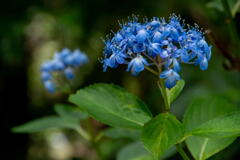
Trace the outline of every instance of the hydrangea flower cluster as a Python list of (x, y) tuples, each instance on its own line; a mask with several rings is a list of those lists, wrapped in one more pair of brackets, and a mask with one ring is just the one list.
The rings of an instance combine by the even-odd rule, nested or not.
[(139, 19), (135, 17), (130, 22), (120, 25), (121, 29), (115, 33), (113, 37), (109, 38), (105, 41), (104, 56), (102, 61), (103, 65), (103, 71), (106, 71), (108, 67), (115, 68), (122, 64), (127, 64), (127, 71), (130, 71), (133, 75), (137, 75), (145, 69), (148, 69), (152, 66), (156, 66), (159, 77), (165, 79), (165, 86), (168, 88), (172, 88), (180, 78), (179, 72), (181, 71), (180, 63), (184, 63), (198, 65), (202, 71), (208, 69), (208, 62), (211, 56), (211, 46), (208, 45), (202, 32), (196, 27), (189, 27), (185, 28), (185, 25), (181, 24), (181, 19), (175, 15), (171, 15), (168, 21), (154, 17), (149, 21), (147, 20), (142, 23), (137, 20)]
[(73, 51), (71, 51), (68, 49), (63, 49), (62, 51), (58, 52), (56, 52), (52, 60), (47, 61), (42, 64), (41, 69), (41, 79), (46, 89), (51, 93), (52, 93), (55, 91), (56, 87), (54, 81), (53, 74), (56, 73), (54, 72), (63, 74), (66, 78), (66, 79), (71, 80), (74, 78), (74, 69), (87, 63), (88, 63), (88, 58), (85, 53), (83, 53), (79, 50), (77, 49)]

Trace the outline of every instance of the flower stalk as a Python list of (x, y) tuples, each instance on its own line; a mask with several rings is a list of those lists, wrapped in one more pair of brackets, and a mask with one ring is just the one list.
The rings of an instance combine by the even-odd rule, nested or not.
[(178, 144), (177, 143), (176, 148), (178, 152), (184, 160), (190, 160), (190, 159), (183, 149), (181, 145), (182, 144)]
[[(171, 102), (170, 103), (169, 98), (167, 93), (167, 89), (164, 84), (164, 80), (160, 78), (157, 84), (158, 84), (158, 86), (161, 92), (162, 98), (163, 96), (164, 104), (164, 112), (170, 112), (170, 108)], [(183, 143), (178, 143), (180, 144), (176, 144), (176, 147), (178, 152), (184, 160), (190, 160), (190, 159), (183, 149), (182, 148), (181, 144)]]
[(158, 83), (157, 83), (162, 95), (162, 97), (164, 101), (164, 112), (170, 112), (170, 104), (169, 99), (167, 93), (167, 89), (164, 85), (164, 80), (163, 79), (159, 79)]
[(91, 136), (80, 126), (74, 129), (86, 140), (89, 141), (91, 140)]

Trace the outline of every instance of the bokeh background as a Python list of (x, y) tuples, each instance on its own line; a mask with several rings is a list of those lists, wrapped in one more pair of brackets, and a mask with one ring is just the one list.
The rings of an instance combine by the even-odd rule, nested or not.
[[(162, 100), (153, 76), (146, 71), (133, 78), (130, 73), (125, 72), (125, 68), (110, 69), (104, 74), (100, 62), (103, 45), (103, 40), (106, 35), (119, 29), (119, 22), (127, 21), (132, 14), (138, 15), (143, 18), (162, 17), (167, 17), (172, 13), (179, 15), (190, 25), (196, 23), (206, 32), (207, 41), (213, 45), (212, 56), (208, 70), (203, 72), (196, 67), (187, 65), (183, 66), (182, 75), (186, 81), (186, 85), (181, 95), (173, 105), (172, 112), (181, 117), (190, 100), (195, 96), (211, 93), (224, 95), (234, 103), (240, 105), (240, 43), (239, 38), (240, 25), (239, 0), (226, 0), (231, 12), (226, 11), (221, 0), (127, 0), (19, 0), (1, 1), (0, 10), (0, 103), (0, 160), (59, 160), (82, 159), (94, 159), (95, 152), (83, 143), (75, 132), (67, 130), (48, 130), (40, 133), (28, 134), (16, 134), (11, 132), (11, 128), (34, 119), (48, 115), (54, 114), (53, 104), (67, 102), (68, 93), (63, 91), (52, 95), (45, 90), (40, 80), (39, 69), (42, 62), (51, 58), (55, 52), (66, 47), (72, 49), (79, 48), (89, 56), (90, 64), (80, 68), (76, 78), (73, 83), (73, 92), (79, 88), (98, 82), (118, 84), (143, 99), (153, 112), (158, 113)], [(129, 140), (105, 140), (102, 145), (102, 149), (105, 155), (105, 159), (115, 159), (116, 150), (127, 144)], [(211, 158), (212, 160), (225, 159), (236, 159), (239, 155), (240, 141), (239, 139), (227, 148)], [(93, 122), (96, 127), (101, 129), (105, 127), (97, 122)], [(180, 159), (178, 154), (169, 159)]]

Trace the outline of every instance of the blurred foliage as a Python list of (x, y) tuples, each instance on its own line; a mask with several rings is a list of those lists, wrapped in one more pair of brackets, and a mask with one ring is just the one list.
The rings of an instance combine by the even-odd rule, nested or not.
[[(102, 67), (99, 62), (102, 52), (103, 45), (102, 38), (112, 30), (118, 31), (118, 21), (123, 22), (128, 20), (128, 16), (135, 14), (145, 17), (167, 17), (172, 13), (180, 14), (187, 24), (196, 22), (206, 33), (208, 39), (213, 46), (213, 54), (207, 71), (202, 72), (194, 67), (184, 66), (182, 73), (186, 83), (182, 93), (173, 104), (172, 112), (181, 117), (193, 97), (210, 94), (221, 95), (239, 107), (240, 103), (240, 46), (240, 23), (240, 0), (171, 0), (167, 1), (159, 0), (123, 0), (119, 1), (105, 0), (98, 1), (92, 0), (73, 0), (69, 1), (63, 0), (41, 1), (15, 0), (1, 2), (0, 49), (0, 71), (1, 77), (0, 81), (1, 97), (1, 121), (3, 137), (6, 142), (1, 150), (0, 159), (27, 159), (31, 160), (52, 159), (94, 159), (96, 154), (75, 132), (62, 129), (57, 129), (31, 134), (26, 137), (10, 134), (10, 128), (36, 118), (54, 113), (53, 104), (61, 102), (66, 102), (68, 93), (62, 92), (51, 96), (44, 90), (39, 77), (39, 68), (41, 63), (51, 57), (54, 52), (65, 47), (72, 49), (79, 48), (90, 56), (90, 64), (80, 69), (77, 77), (73, 83), (72, 92), (81, 87), (97, 82), (102, 82), (119, 84), (145, 101), (155, 115), (159, 110), (159, 106), (163, 104), (162, 100), (153, 76), (148, 73), (142, 73), (137, 77), (132, 77), (122, 67), (118, 70), (110, 70), (106, 73), (102, 73)], [(101, 139), (98, 149), (102, 151), (104, 159), (115, 159), (116, 151), (123, 146), (133, 143), (130, 139), (123, 137), (119, 139), (110, 138)], [(229, 147), (210, 159), (236, 159), (240, 143), (238, 139)], [(87, 129), (95, 135), (106, 127), (91, 119), (82, 122), (85, 124), (90, 123), (95, 127)], [(171, 159), (179, 159), (178, 154)]]

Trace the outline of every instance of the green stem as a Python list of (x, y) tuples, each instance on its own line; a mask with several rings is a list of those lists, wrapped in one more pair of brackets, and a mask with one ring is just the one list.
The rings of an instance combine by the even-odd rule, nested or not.
[(167, 90), (164, 84), (164, 80), (163, 79), (159, 79), (158, 84), (158, 86), (160, 89), (164, 102), (165, 105), (163, 106), (165, 106), (164, 109), (165, 112), (169, 112), (170, 110), (170, 102), (168, 98), (167, 91)]
[(103, 159), (102, 156), (101, 152), (98, 146), (98, 144), (93, 138), (92, 140), (91, 136), (80, 126), (74, 129), (83, 137), (83, 138), (89, 142), (90, 142), (91, 145), (95, 150), (98, 156), (98, 159), (101, 160)]
[(90, 135), (80, 126), (74, 129), (85, 139), (85, 140), (90, 141), (91, 139)]
[(235, 16), (237, 12), (240, 7), (240, 0), (238, 0), (235, 4), (232, 10), (232, 15)]
[(95, 141), (96, 143), (100, 140), (102, 140), (100, 139), (104, 136), (104, 132), (102, 131), (99, 133), (98, 133), (94, 139), (94, 143)]
[(229, 4), (227, 0), (221, 0), (224, 10), (225, 13), (227, 17), (227, 22), (230, 34), (235, 46), (237, 46), (237, 42), (239, 41), (238, 33), (237, 32), (236, 26), (233, 15), (232, 16), (232, 12), (230, 8)]
[(176, 147), (176, 148), (178, 152), (184, 160), (190, 160), (190, 159), (183, 149), (182, 148), (181, 144), (177, 144)]
[[(164, 101), (164, 112), (170, 112), (170, 101), (167, 93), (167, 89), (164, 84), (164, 80), (159, 78), (158, 82), (157, 83)], [(180, 143), (176, 145), (177, 150), (184, 160), (190, 160), (190, 159), (182, 148)], [(155, 75), (159, 77), (159, 75), (161, 72), (161, 66), (157, 66), (158, 70), (158, 72), (157, 72), (149, 67), (147, 66), (145, 66), (146, 69)]]
[(93, 141), (92, 144), (92, 146), (95, 150), (97, 154), (98, 158), (98, 160), (103, 160), (103, 155), (99, 147), (99, 143)]
[(222, 4), (224, 8), (225, 13), (226, 13), (229, 19), (232, 19), (232, 14), (227, 0), (221, 0)]
[(147, 66), (144, 67), (150, 72), (157, 76), (159, 76), (159, 73), (154, 70), (151, 68)]

